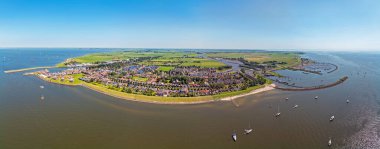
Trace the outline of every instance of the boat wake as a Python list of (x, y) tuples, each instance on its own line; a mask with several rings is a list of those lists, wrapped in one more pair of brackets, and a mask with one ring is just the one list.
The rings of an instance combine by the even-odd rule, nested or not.
[(366, 125), (362, 130), (358, 132), (347, 140), (344, 142), (346, 142), (344, 147), (341, 148), (346, 149), (359, 148), (368, 149), (379, 149), (380, 147), (380, 116), (377, 116), (374, 118), (368, 123)]

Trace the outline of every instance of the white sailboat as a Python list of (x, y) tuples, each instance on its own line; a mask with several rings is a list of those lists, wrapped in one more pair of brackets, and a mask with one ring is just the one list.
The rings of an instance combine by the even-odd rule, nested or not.
[(232, 134), (232, 138), (235, 143), (237, 140), (237, 134), (235, 132)]
[(328, 143), (328, 146), (331, 146), (332, 145), (332, 141), (330, 136)]
[(292, 107), (294, 108), (298, 108), (298, 105), (297, 104)]

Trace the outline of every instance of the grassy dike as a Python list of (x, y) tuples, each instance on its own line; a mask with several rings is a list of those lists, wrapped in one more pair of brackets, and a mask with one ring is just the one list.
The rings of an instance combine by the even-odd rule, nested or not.
[(225, 92), (220, 94), (209, 96), (187, 97), (169, 97), (153, 96), (149, 96), (138, 94), (133, 94), (122, 92), (120, 88), (120, 90), (110, 89), (106, 86), (101, 84), (93, 83), (87, 83), (78, 79), (84, 75), (80, 74), (77, 74), (73, 75), (74, 81), (70, 83), (66, 78), (65, 81), (60, 81), (59, 79), (55, 80), (48, 78), (44, 78), (40, 76), (38, 77), (44, 80), (52, 83), (71, 86), (82, 86), (101, 93), (118, 98), (129, 100), (149, 103), (164, 104), (194, 104), (211, 102), (220, 100), (220, 99), (248, 93), (257, 89), (262, 88), (272, 83), (269, 79), (266, 84), (247, 88), (246, 90), (237, 91), (233, 92)]

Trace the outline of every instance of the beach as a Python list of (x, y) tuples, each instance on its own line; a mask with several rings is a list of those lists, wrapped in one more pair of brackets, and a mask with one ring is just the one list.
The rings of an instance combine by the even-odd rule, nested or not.
[(250, 95), (252, 95), (263, 92), (268, 91), (275, 89), (276, 85), (274, 84), (269, 84), (271, 85), (266, 85), (265, 87), (254, 90), (250, 91), (252, 92), (247, 93), (234, 96), (226, 97), (219, 100), (223, 101), (229, 101), (242, 97)]

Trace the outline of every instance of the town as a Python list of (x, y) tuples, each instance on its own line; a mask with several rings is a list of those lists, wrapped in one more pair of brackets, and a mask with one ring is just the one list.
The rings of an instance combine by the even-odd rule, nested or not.
[(251, 71), (244, 72), (231, 70), (221, 71), (216, 68), (205, 68), (197, 66), (177, 66), (168, 71), (164, 71), (157, 69), (161, 66), (147, 65), (140, 65), (134, 61), (119, 61), (107, 62), (96, 65), (81, 65), (69, 68), (60, 72), (55, 72), (43, 71), (39, 72), (39, 76), (56, 81), (63, 82), (65, 81), (74, 82), (74, 74), (82, 74), (79, 80), (89, 83), (101, 85), (111, 89), (121, 91), (126, 93), (139, 94), (150, 96), (177, 97), (189, 97), (215, 95), (224, 92), (232, 92), (246, 89), (253, 86), (265, 84), (266, 79), (260, 75), (256, 74)]

